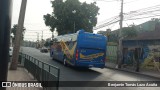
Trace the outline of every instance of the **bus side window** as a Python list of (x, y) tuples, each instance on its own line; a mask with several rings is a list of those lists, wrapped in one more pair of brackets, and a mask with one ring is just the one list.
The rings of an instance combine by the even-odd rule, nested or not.
[(60, 42), (57, 46), (58, 46), (57, 50), (58, 48), (58, 51), (62, 51), (62, 46), (61, 48)]
[(75, 42), (71, 41), (70, 40), (69, 49), (73, 49), (72, 48), (74, 44), (74, 43)]
[(66, 44), (69, 46), (69, 42), (67, 40)]

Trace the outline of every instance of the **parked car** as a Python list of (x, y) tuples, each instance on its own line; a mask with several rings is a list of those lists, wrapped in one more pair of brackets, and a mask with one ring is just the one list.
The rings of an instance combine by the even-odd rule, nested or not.
[(11, 57), (13, 53), (13, 47), (10, 47), (9, 50), (9, 56)]
[(40, 50), (40, 52), (44, 53), (48, 53), (48, 49), (44, 47), (43, 46)]

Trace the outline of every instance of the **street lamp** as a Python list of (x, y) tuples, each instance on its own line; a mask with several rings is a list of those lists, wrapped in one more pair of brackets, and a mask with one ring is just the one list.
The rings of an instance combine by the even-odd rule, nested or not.
[[(74, 21), (74, 34), (75, 32), (75, 19)], [(73, 10), (72, 13), (75, 14), (76, 12), (76, 10)]]

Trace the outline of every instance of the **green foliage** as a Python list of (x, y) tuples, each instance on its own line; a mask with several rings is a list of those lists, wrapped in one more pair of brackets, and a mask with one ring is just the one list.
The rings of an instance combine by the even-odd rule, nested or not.
[[(136, 29), (134, 25), (132, 25), (128, 27), (123, 27), (122, 30), (122, 36), (125, 37), (131, 38), (137, 36), (138, 32)], [(119, 28), (118, 30), (112, 31), (108, 37), (109, 39), (108, 38), (109, 42), (114, 42), (118, 43), (119, 37)]]
[(45, 47), (49, 47), (50, 46), (50, 42), (46, 41), (44, 45)]
[(156, 23), (160, 23), (160, 19), (158, 18), (153, 18), (149, 21), (154, 21)]
[(137, 36), (138, 32), (135, 28), (135, 26), (133, 25), (129, 27), (125, 27), (122, 29), (122, 33), (123, 37), (133, 37)]
[(157, 25), (159, 26), (160, 22), (160, 19), (158, 18), (152, 18), (152, 19), (148, 21), (136, 26), (137, 29), (139, 33), (142, 33), (148, 31), (154, 31), (155, 30)]
[[(15, 35), (13, 37), (13, 42), (15, 40), (16, 32), (18, 25), (16, 23), (13, 27), (12, 29), (11, 27), (11, 34)], [(23, 27), (22, 36), (22, 41), (24, 37), (24, 33), (26, 29), (27, 28)]]
[[(123, 31), (122, 32), (123, 37), (125, 37), (129, 38), (127, 37), (131, 38), (137, 36), (138, 33), (142, 33), (147, 31), (151, 31), (155, 30), (156, 23), (158, 25), (159, 25), (160, 23), (160, 19), (158, 18), (152, 18), (151, 20), (136, 26), (134, 25), (132, 25), (128, 27), (123, 27)], [(115, 30), (110, 33), (109, 37), (109, 41), (112, 42), (117, 42), (119, 38), (118, 39), (119, 30), (120, 29), (116, 30)], [(157, 29), (158, 27), (157, 25)]]
[(118, 43), (118, 32), (119, 34), (118, 30), (114, 30), (116, 31), (113, 31), (109, 34), (108, 39), (109, 42), (113, 42)]
[[(60, 35), (68, 33), (73, 33), (75, 27), (75, 31), (80, 30), (78, 29), (83, 29), (88, 32), (94, 32), (92, 31), (93, 27), (97, 24), (97, 17), (99, 9), (96, 5), (96, 3), (87, 4), (86, 2), (81, 3), (79, 0), (66, 0), (64, 3), (63, 0), (53, 0), (55, 1), (51, 1), (53, 10), (52, 14), (47, 14), (43, 16), (46, 26), (50, 27), (51, 32), (52, 31), (56, 28), (58, 32), (59, 36)], [(74, 14), (73, 11), (76, 11)]]

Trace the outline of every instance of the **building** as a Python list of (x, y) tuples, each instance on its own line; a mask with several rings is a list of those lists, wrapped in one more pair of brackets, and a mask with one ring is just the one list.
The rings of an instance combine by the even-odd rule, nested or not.
[[(149, 31), (141, 33), (139, 33), (136, 37), (132, 38), (127, 38), (123, 39), (122, 43), (123, 47), (123, 57), (122, 64), (129, 64), (133, 65), (138, 62), (142, 65), (145, 66), (149, 65), (149, 64), (154, 67), (156, 65), (154, 64), (160, 62), (160, 25), (158, 24), (157, 24), (154, 31)], [(160, 66), (156, 67), (158, 68), (159, 67), (160, 69)], [(158, 58), (157, 60), (154, 58)]]

